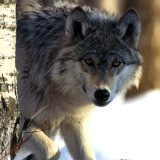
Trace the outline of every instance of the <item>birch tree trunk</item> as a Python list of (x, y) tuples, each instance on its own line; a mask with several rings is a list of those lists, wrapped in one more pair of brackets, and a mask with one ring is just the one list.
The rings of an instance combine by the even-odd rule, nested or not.
[(0, 159), (7, 160), (11, 156), (11, 159), (14, 159), (15, 153), (9, 156), (7, 156), (3, 158), (8, 153), (17, 145), (18, 129), (19, 119), (19, 111), (17, 97), (16, 85), (17, 85), (16, 79), (17, 71), (16, 73), (15, 62), (15, 53), (16, 31), (16, 10), (15, 12), (16, 5), (15, 1), (3, 0), (5, 1), (0, 1), (0, 55)]

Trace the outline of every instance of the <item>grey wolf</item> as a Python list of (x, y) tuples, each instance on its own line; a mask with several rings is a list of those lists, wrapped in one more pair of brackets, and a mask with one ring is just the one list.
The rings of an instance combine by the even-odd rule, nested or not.
[(141, 76), (142, 68), (142, 58), (137, 48), (141, 29), (140, 20), (137, 12), (133, 9), (128, 10), (121, 18), (111, 15), (105, 11), (102, 12), (97, 9), (92, 10), (88, 7), (83, 7), (68, 3), (56, 3), (52, 8), (42, 8), (38, 11), (25, 12), (17, 19), (17, 68), (19, 72), (18, 79), (18, 89), (21, 117), (21, 130), (26, 119), (30, 119), (33, 115), (47, 105), (45, 109), (34, 117), (24, 133), (24, 138), (41, 124), (44, 119), (46, 119), (44, 123), (24, 145), (33, 153), (26, 159), (43, 160), (57, 160), (60, 155), (58, 148), (54, 142), (49, 137), (55, 136), (58, 130), (64, 139), (68, 149), (74, 160), (95, 160), (94, 152), (92, 146), (89, 127), (90, 115), (96, 106), (105, 106), (112, 102), (116, 95), (120, 93), (125, 93), (127, 89), (134, 85), (138, 85)]

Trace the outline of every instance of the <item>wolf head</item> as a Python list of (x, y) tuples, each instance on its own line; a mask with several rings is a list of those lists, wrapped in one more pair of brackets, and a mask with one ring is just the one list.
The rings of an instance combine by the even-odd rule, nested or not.
[[(95, 105), (100, 106), (104, 106), (110, 103), (119, 92), (124, 92), (133, 85), (138, 86), (141, 75), (142, 69), (142, 59), (137, 48), (138, 43), (140, 34), (140, 30), (141, 26), (139, 17), (136, 11), (133, 9), (128, 10), (120, 19), (113, 17), (107, 15), (109, 14), (93, 13), (86, 13), (81, 7), (77, 7), (68, 15), (67, 19), (65, 29), (67, 39), (71, 39), (69, 55), (68, 52), (66, 55), (67, 49), (63, 50), (59, 56), (59, 60), (62, 56), (65, 59), (62, 64), (58, 66), (54, 66), (54, 70), (57, 68), (63, 68), (63, 73), (59, 78), (56, 76), (58, 81), (59, 81), (60, 77), (64, 84), (69, 86), (64, 88), (64, 90), (73, 90), (78, 86), (82, 91)], [(57, 79), (53, 77), (54, 80)]]
[[(32, 86), (36, 86), (37, 92), (35, 91), (35, 87), (33, 87), (34, 92), (39, 93), (39, 92), (44, 93), (44, 95), (52, 97), (52, 94), (57, 93), (53, 90), (58, 90), (60, 93), (68, 95), (74, 99), (75, 97), (80, 96), (87, 99), (87, 103), (93, 103), (99, 106), (104, 106), (110, 103), (118, 93), (124, 92), (133, 85), (138, 86), (141, 75), (142, 67), (142, 58), (137, 48), (139, 39), (141, 26), (139, 17), (136, 11), (133, 9), (128, 10), (120, 19), (105, 12), (103, 13), (97, 10), (93, 11), (89, 10), (91, 9), (72, 6), (59, 6), (61, 7), (49, 10), (45, 10), (40, 12), (31, 12), (23, 14), (17, 23), (17, 41), (21, 46), (25, 48), (27, 63), (29, 70), (29, 75), (27, 81), (31, 81)], [(18, 52), (18, 53), (22, 54), (22, 52)], [(24, 69), (22, 68), (22, 73)]]

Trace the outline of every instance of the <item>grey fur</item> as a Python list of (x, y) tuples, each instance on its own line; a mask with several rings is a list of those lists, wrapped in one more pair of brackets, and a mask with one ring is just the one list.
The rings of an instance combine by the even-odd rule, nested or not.
[[(18, 89), (22, 120), (21, 125), (22, 129), (25, 119), (30, 119), (35, 113), (46, 105), (50, 106), (41, 112), (33, 119), (31, 124), (25, 131), (31, 132), (46, 118), (45, 122), (38, 133), (33, 134), (32, 138), (25, 144), (33, 153), (36, 160), (56, 160), (59, 156), (59, 151), (55, 144), (48, 138), (55, 135), (57, 130), (60, 129), (61, 134), (64, 138), (70, 153), (75, 160), (95, 160), (94, 155), (88, 131), (88, 118), (94, 107), (93, 103), (102, 106), (109, 104), (119, 92), (125, 91), (133, 85), (138, 83), (141, 75), (141, 71), (142, 59), (137, 48), (140, 32), (140, 20), (135, 10), (131, 9), (120, 18), (110, 15), (106, 12), (101, 13), (98, 9), (92, 10), (88, 7), (76, 7), (76, 5), (67, 3), (57, 3), (52, 8), (42, 9), (36, 12), (27, 12), (22, 14), (17, 21), (17, 68), (19, 72), (18, 81)], [(95, 100), (94, 93), (99, 88), (104, 88), (108, 90), (110, 94), (109, 100), (104, 104), (98, 104)], [(118, 67), (112, 67), (115, 61), (121, 62)], [(87, 66), (86, 59), (91, 59), (91, 64)], [(26, 132), (24, 138), (29, 134)]]

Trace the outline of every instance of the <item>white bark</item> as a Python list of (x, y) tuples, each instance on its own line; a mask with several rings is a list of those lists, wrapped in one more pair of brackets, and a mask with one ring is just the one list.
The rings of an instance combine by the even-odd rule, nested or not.
[[(15, 60), (15, 53), (16, 31), (16, 4), (12, 2), (13, 3), (7, 2), (5, 1), (0, 4), (0, 159), (8, 153), (13, 148), (16, 143), (18, 135), (17, 126), (18, 123), (16, 123), (19, 116), (17, 97), (16, 85), (17, 85), (16, 79), (17, 71), (16, 73)], [(5, 159), (5, 160), (9, 158), (9, 156), (8, 155)], [(12, 154), (12, 157), (14, 157), (14, 154)]]

